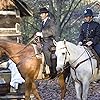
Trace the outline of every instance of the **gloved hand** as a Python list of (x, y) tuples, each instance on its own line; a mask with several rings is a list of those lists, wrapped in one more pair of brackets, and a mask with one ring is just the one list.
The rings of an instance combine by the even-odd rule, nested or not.
[(82, 42), (80, 42), (77, 44), (81, 46), (82, 44)]
[(43, 36), (42, 32), (37, 32), (36, 35), (37, 36), (43, 37)]
[(92, 41), (88, 41), (86, 44), (87, 46), (91, 46), (93, 42)]

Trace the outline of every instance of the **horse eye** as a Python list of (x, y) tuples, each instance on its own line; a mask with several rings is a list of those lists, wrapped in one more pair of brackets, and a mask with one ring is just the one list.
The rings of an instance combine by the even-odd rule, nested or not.
[(62, 53), (62, 55), (65, 55), (65, 53)]

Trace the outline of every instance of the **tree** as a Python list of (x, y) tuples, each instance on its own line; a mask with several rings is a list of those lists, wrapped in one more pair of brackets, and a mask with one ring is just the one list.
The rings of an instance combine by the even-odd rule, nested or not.
[[(34, 3), (32, 4), (35, 4), (34, 8), (35, 14), (33, 20), (35, 20), (39, 21), (38, 12), (40, 7), (45, 7), (43, 6), (48, 7), (49, 11), (53, 14), (56, 20), (58, 32), (57, 33), (57, 38), (60, 39), (67, 30), (65, 29), (69, 29), (65, 27), (70, 25), (69, 24), (68, 22), (70, 21), (70, 20), (73, 13), (75, 9), (76, 7), (77, 9), (77, 7), (81, 1), (81, 0), (76, 1), (78, 0), (36, 0), (32, 2)], [(33, 27), (36, 26), (38, 26), (33, 23), (32, 27), (33, 25)], [(25, 1), (28, 3), (28, 1), (26, 0)]]
[[(34, 17), (32, 18), (27, 19), (28, 24), (31, 23), (31, 25), (26, 25), (29, 27), (27, 28), (33, 30), (33, 33), (37, 31), (38, 31), (39, 27), (39, 25), (40, 21), (38, 11), (39, 13), (39, 8), (43, 7), (47, 7), (52, 14), (54, 15), (56, 23), (57, 23), (57, 27), (58, 31), (57, 36), (58, 40), (64, 38), (65, 38), (71, 41), (75, 42), (78, 36), (79, 28), (79, 27), (81, 24), (82, 20), (81, 17), (82, 19), (82, 14), (83, 12), (89, 4), (88, 5), (86, 5), (84, 4), (86, 3), (82, 1), (84, 0), (29, 0), (31, 1), (26, 0), (24, 1), (30, 4), (29, 5), (33, 8), (34, 8)], [(90, 5), (94, 4), (92, 3), (90, 4)], [(31, 2), (31, 5), (30, 3)]]

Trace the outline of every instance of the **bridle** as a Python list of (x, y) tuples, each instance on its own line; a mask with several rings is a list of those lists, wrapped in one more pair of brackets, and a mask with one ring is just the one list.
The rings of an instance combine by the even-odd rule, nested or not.
[[(75, 77), (74, 81), (81, 84), (81, 88), (82, 87), (82, 83), (81, 80), (78, 79), (76, 72), (76, 70), (80, 64), (84, 63), (85, 61), (90, 60), (92, 72), (93, 75), (93, 70), (92, 65), (91, 58), (95, 56), (94, 55), (90, 56), (89, 55), (89, 51), (84, 48), (85, 49), (81, 55), (74, 61), (70, 64), (66, 66), (67, 62), (66, 63), (67, 53), (70, 55), (70, 53), (66, 45), (66, 44), (65, 42), (64, 44), (65, 46), (63, 48), (59, 48), (62, 49), (66, 48), (65, 57), (64, 61), (64, 65), (62, 66), (64, 66), (61, 72), (61, 73), (65, 72), (63, 71), (70, 67), (71, 68), (72, 68), (75, 73), (76, 79)], [(71, 65), (73, 64), (86, 52), (87, 53), (89, 57), (87, 59), (83, 60), (80, 62), (74, 67)]]
[[(76, 70), (77, 67), (78, 69), (78, 66), (88, 60), (90, 60), (90, 64), (91, 62), (91, 58), (95, 56), (94, 55), (90, 56), (89, 55), (89, 53), (86, 49), (87, 48), (83, 48), (85, 49), (77, 59), (74, 61), (68, 66), (66, 66), (67, 61), (66, 63), (67, 53), (70, 55), (70, 53), (67, 47), (65, 41), (64, 43), (64, 47), (59, 49), (64, 49), (65, 47), (66, 51), (65, 53), (64, 66), (63, 64), (64, 68), (62, 69), (67, 69), (69, 66), (73, 69)], [(81, 58), (81, 56), (86, 52), (87, 53), (89, 57), (88, 58), (84, 60), (83, 60), (80, 62), (74, 67), (71, 66), (73, 64), (80, 58)], [(92, 64), (91, 65), (92, 67)]]
[[(83, 90), (82, 92), (83, 88), (83, 85), (82, 80), (79, 79), (78, 76), (76, 69), (78, 68), (78, 66), (85, 62), (89, 60), (91, 64), (91, 71), (92, 71), (91, 75), (93, 75), (92, 61), (92, 59), (91, 58), (95, 56), (93, 55), (91, 55), (89, 51), (83, 46), (84, 47), (84, 51), (80, 54), (82, 55), (79, 55), (79, 57), (66, 67), (66, 66), (67, 53), (70, 54), (70, 53), (66, 45), (66, 44), (64, 44), (65, 46), (62, 48), (60, 49), (64, 49), (65, 47), (66, 51), (65, 54), (64, 65), (62, 73), (63, 73), (65, 69), (69, 68), (73, 69), (75, 77), (73, 79), (76, 83), (80, 84), (82, 90), (81, 91), (81, 96), (82, 98)], [(87, 59), (81, 61), (78, 63), (77, 64), (77, 65), (73, 67), (72, 64), (76, 62), (84, 53), (87, 53), (88, 57), (89, 58), (85, 58)], [(84, 66), (83, 65), (83, 67), (84, 67)]]

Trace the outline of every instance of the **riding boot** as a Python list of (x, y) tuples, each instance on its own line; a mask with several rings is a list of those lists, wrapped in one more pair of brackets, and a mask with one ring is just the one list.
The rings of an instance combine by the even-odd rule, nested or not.
[(55, 51), (52, 51), (51, 53), (50, 60), (51, 60), (50, 73), (51, 79), (55, 78), (57, 74), (56, 68), (57, 64), (57, 58), (55, 54)]

